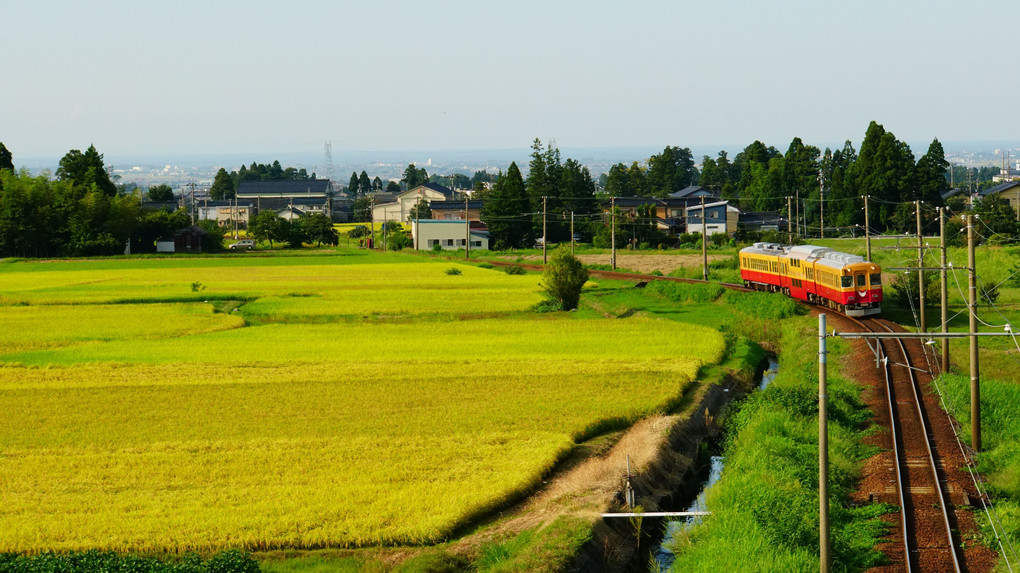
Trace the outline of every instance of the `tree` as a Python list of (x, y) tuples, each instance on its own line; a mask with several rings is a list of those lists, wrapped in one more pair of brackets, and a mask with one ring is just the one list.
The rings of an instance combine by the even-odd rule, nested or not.
[(172, 189), (169, 185), (163, 184), (154, 186), (150, 186), (146, 195), (149, 202), (169, 202), (174, 200), (174, 194)]
[(339, 243), (339, 237), (330, 219), (324, 214), (320, 213), (316, 213), (303, 218), (304, 229), (309, 242), (314, 242), (321, 246), (323, 244), (334, 246)]
[(277, 215), (277, 213), (271, 210), (263, 210), (249, 223), (248, 234), (258, 242), (269, 242), (271, 247), (273, 247), (273, 242), (280, 239), (284, 220)]
[(351, 202), (352, 216), (354, 222), (367, 222), (372, 220), (373, 203), (371, 197), (360, 197)]
[[(857, 159), (847, 176), (858, 195), (868, 195), (877, 200), (873, 209), (871, 221), (873, 225), (883, 228), (892, 223), (893, 205), (905, 201), (913, 200), (912, 183), (914, 167), (914, 159), (908, 145), (896, 139), (892, 133), (886, 132), (882, 126), (873, 121), (869, 125)], [(901, 231), (909, 231), (909, 216), (900, 217)]]
[(648, 169), (646, 179), (646, 185), (649, 195), (656, 197), (664, 197), (698, 182), (699, 174), (695, 166), (690, 148), (671, 147), (667, 146), (662, 153), (651, 156), (648, 161)]
[(210, 198), (218, 201), (235, 197), (235, 186), (231, 177), (224, 168), (220, 168), (214, 178), (213, 183), (209, 191)]
[(628, 175), (627, 167), (622, 162), (612, 165), (606, 177), (604, 185), (605, 191), (608, 195), (618, 197), (625, 197), (634, 195), (630, 188), (630, 181)]
[(8, 150), (2, 142), (0, 142), (0, 170), (7, 169), (12, 171), (14, 170), (13, 157), (12, 153)]
[(358, 182), (358, 187), (359, 191), (363, 194), (369, 194), (372, 190), (372, 183), (366, 171), (362, 171), (359, 177)]
[(944, 150), (938, 139), (934, 139), (929, 146), (927, 153), (918, 160), (915, 167), (914, 180), (918, 193), (917, 199), (933, 206), (939, 206), (943, 204), (941, 192), (948, 188), (947, 181), (945, 175), (950, 166), (949, 162), (945, 158)]
[(412, 221), (418, 219), (432, 219), (432, 211), (428, 200), (422, 199), (417, 201), (416, 201), (409, 211), (408, 221)]
[(401, 181), (405, 183), (407, 189), (412, 189), (429, 181), (429, 178), (427, 172), (424, 168), (420, 169), (417, 168), (413, 162), (405, 169)]
[(383, 189), (383, 185), (381, 180), (379, 176), (376, 176), (372, 181), (372, 188), (374, 192), (381, 192)]
[(542, 286), (549, 299), (557, 304), (561, 310), (567, 311), (577, 308), (582, 288), (589, 278), (588, 272), (582, 263), (565, 249), (555, 249), (543, 274)]
[(512, 162), (506, 173), (500, 173), (494, 186), (483, 206), (482, 219), (488, 224), (494, 250), (501, 250), (528, 247), (533, 239), (531, 223), (526, 214), (530, 203), (523, 177), (515, 162)]
[(387, 184), (385, 189), (387, 193), (400, 193), (402, 190), (400, 184), (396, 181), (390, 180)]
[(352, 174), (346, 192), (350, 198), (355, 198), (359, 196), (359, 192), (360, 182), (357, 172), (352, 172)]
[(113, 196), (117, 194), (116, 186), (111, 179), (103, 162), (103, 155), (98, 153), (93, 144), (83, 153), (78, 150), (71, 150), (61, 159), (56, 174), (59, 180), (71, 181), (74, 186), (87, 189), (94, 185), (101, 193), (107, 196)]

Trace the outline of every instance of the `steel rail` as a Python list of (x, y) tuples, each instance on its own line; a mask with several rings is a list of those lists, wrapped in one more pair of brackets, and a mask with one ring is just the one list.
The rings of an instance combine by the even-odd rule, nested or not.
[[(915, 372), (911, 366), (907, 368), (916, 410), (924, 435), (924, 444), (926, 449), (928, 462), (933, 478), (945, 530), (949, 543), (949, 552), (953, 561), (954, 569), (957, 573), (961, 573), (961, 566), (957, 553), (947, 507), (947, 502), (939, 477), (932, 446), (932, 435), (925, 417), (921, 393)], [(910, 365), (910, 357), (902, 340), (896, 339), (898, 344), (908, 366)], [(889, 332), (895, 332), (891, 327), (877, 319), (872, 319), (873, 322)], [(897, 465), (899, 467), (900, 459), (897, 454)], [(894, 408), (890, 401), (890, 412)], [(910, 569), (908, 552), (908, 571)], [(897, 466), (897, 473), (899, 476), (900, 470)], [(887, 362), (886, 369), (891, 368)], [(904, 532), (905, 530), (905, 515), (904, 517)]]

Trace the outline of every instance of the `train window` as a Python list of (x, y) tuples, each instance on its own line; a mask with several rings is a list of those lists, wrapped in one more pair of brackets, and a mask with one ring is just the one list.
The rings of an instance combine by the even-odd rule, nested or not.
[(870, 282), (871, 286), (876, 287), (881, 287), (881, 276), (878, 272), (870, 275)]
[(866, 286), (866, 282), (867, 280), (865, 275), (863, 274), (859, 274), (861, 275), (856, 275), (856, 285), (858, 288)]
[(841, 279), (841, 284), (842, 288), (848, 288), (853, 287), (853, 278), (850, 276), (842, 276)]

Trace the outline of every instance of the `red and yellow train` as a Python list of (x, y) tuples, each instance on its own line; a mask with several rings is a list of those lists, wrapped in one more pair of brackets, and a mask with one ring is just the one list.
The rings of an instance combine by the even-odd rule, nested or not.
[(837, 252), (829, 248), (809, 245), (787, 246), (774, 243), (756, 243), (752, 246), (742, 249), (739, 254), (741, 276), (745, 286), (752, 289), (784, 293), (791, 297), (834, 309), (849, 316), (864, 316), (880, 314), (882, 298), (881, 268), (860, 256)]

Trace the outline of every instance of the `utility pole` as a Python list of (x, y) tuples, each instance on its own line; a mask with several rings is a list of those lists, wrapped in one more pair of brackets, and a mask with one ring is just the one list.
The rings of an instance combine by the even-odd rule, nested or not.
[(374, 204), (375, 199), (374, 195), (371, 199), (370, 204), (371, 205), (370, 218), (372, 231), (370, 243), (371, 243), (371, 248), (375, 249), (376, 236), (375, 238)]
[(801, 237), (800, 220), (800, 209), (799, 192), (798, 188), (795, 193), (796, 217), (796, 231), (798, 238)]
[(388, 209), (384, 213), (384, 223), (382, 229), (382, 233), (383, 237), (382, 242), (382, 249), (385, 253), (387, 246), (387, 238), (388, 216)]
[(977, 329), (977, 296), (975, 258), (975, 236), (973, 222), (973, 215), (968, 214), (966, 218), (968, 237), (968, 283), (970, 346), (970, 384), (972, 439), (972, 446), (975, 451), (981, 452), (980, 397), (979, 372), (978, 340), (976, 335)]
[(615, 227), (616, 216), (615, 211), (615, 196), (611, 198), (611, 268), (614, 272), (616, 269), (616, 250)]
[(571, 211), (571, 220), (570, 218), (571, 224), (570, 228), (571, 230), (571, 255), (574, 255), (575, 242), (574, 225), (574, 211)]
[(918, 248), (918, 272), (919, 306), (920, 332), (926, 332), (925, 295), (925, 284), (923, 266), (924, 268), (924, 250), (921, 221), (920, 200), (915, 201)]
[(465, 193), (465, 234), (466, 232), (465, 241), (465, 258), (468, 259), (470, 258), (470, 228), (469, 205), (469, 196)]
[(824, 182), (823, 177), (821, 171), (819, 173), (819, 184), (820, 190), (819, 190), (820, 220), (820, 238), (824, 240)]
[(543, 264), (547, 264), (547, 223), (546, 219), (547, 211), (547, 197), (543, 196), (543, 213), (542, 217), (543, 225)]
[(869, 208), (868, 203), (869, 195), (865, 195), (864, 198), (865, 224), (866, 246), (867, 261), (872, 261), (872, 257), (870, 233)]
[(703, 194), (701, 197), (701, 209), (702, 229), (703, 263), (703, 280), (707, 281), (709, 276), (708, 272), (707, 253), (707, 219), (705, 211), (705, 198)]
[(830, 572), (830, 557), (828, 481), (828, 450), (827, 411), (826, 314), (819, 314), (819, 328), (818, 332), (819, 346), (819, 503), (820, 529), (820, 572), (825, 573)]
[(791, 245), (793, 244), (792, 239), (792, 225), (790, 220), (791, 210), (791, 196), (787, 196), (787, 202), (788, 236), (788, 244)]
[[(421, 192), (420, 189), (417, 194), (415, 210), (415, 223), (413, 231), (414, 231), (414, 247), (416, 251), (419, 250), (420, 221), (419, 216), (420, 212)], [(373, 200), (374, 203), (374, 197)]]
[[(948, 332), (947, 287), (947, 248), (945, 232), (945, 208), (940, 206), (939, 210), (941, 255), (940, 264), (941, 268), (940, 272), (941, 308), (941, 332), (944, 333)], [(942, 349), (941, 364), (941, 371), (944, 375), (948, 372), (949, 364), (949, 351), (948, 338), (943, 338), (941, 342)]]

